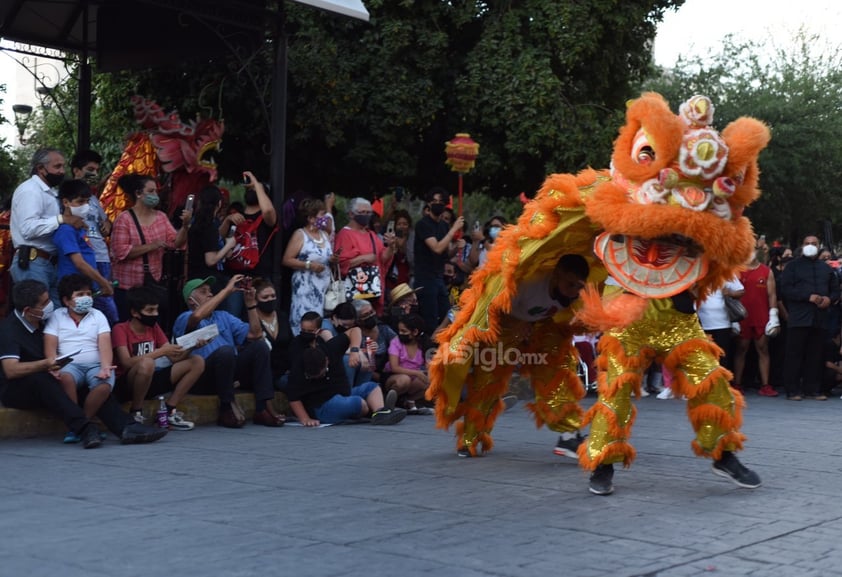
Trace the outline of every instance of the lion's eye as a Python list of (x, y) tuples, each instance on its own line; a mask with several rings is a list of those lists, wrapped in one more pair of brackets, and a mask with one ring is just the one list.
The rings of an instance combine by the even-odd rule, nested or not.
[(655, 159), (655, 153), (654, 149), (649, 146), (645, 146), (639, 150), (637, 154), (637, 160), (638, 164), (645, 165), (652, 163)]

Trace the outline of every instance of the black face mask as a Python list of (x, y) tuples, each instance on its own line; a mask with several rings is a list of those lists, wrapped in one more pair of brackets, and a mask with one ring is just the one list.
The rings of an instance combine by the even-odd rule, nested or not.
[(414, 341), (412, 334), (399, 334), (398, 337), (400, 342), (404, 344), (408, 344)]
[(264, 313), (270, 313), (276, 310), (277, 299), (272, 299), (265, 301), (258, 301), (257, 304), (258, 310)]
[(430, 210), (432, 215), (437, 217), (441, 216), (444, 212), (446, 208), (444, 204), (436, 203), (430, 204)]
[(298, 337), (302, 343), (306, 346), (312, 346), (315, 342), (318, 336), (316, 333), (301, 332)]
[(55, 188), (62, 184), (65, 179), (65, 175), (62, 173), (57, 174), (53, 173), (47, 172), (44, 177), (44, 179), (50, 188)]
[(252, 206), (259, 205), (257, 192), (253, 189), (247, 189), (244, 195), (244, 200), (246, 205)]
[(377, 326), (377, 318), (374, 314), (373, 316), (360, 320), (360, 325), (362, 329), (371, 330)]
[(334, 326), (335, 330), (340, 334), (342, 334), (346, 332), (349, 328), (342, 325), (338, 323), (335, 323)]
[(443, 279), (446, 284), (451, 284), (454, 280), (455, 277), (452, 275), (443, 275)]
[(140, 313), (138, 319), (144, 326), (149, 327), (153, 327), (157, 322), (159, 318), (159, 315), (147, 315)]

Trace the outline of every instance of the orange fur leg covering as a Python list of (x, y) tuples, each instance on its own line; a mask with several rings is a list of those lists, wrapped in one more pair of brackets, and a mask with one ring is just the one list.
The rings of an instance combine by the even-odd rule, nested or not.
[(719, 459), (724, 451), (737, 451), (742, 449), (745, 437), (738, 431), (742, 424), (742, 413), (745, 403), (741, 394), (729, 386), (730, 372), (720, 366), (718, 360), (722, 352), (716, 345), (702, 338), (687, 341), (674, 348), (665, 360), (665, 366), (673, 373), (675, 392), (688, 398), (687, 410), (689, 419), (697, 436), (691, 446), (696, 455)]

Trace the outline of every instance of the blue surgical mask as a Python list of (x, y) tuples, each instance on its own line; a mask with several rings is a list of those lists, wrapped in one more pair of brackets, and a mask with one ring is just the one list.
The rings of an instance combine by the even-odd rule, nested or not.
[(151, 208), (155, 207), (159, 204), (160, 200), (159, 196), (156, 194), (145, 194), (143, 198), (143, 203), (147, 206)]
[(497, 226), (493, 226), (489, 228), (489, 236), (492, 240), (496, 240), (496, 239), (499, 234), (501, 230), (501, 227)]
[(74, 299), (74, 306), (72, 307), (73, 311), (79, 314), (83, 315), (88, 313), (93, 307), (93, 298), (90, 296), (79, 296)]

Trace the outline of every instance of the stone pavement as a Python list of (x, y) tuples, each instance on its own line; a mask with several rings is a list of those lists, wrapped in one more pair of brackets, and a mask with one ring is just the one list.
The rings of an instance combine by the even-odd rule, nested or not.
[(172, 432), (160, 442), (143, 446), (121, 446), (112, 438), (95, 451), (60, 444), (60, 437), (0, 441), (0, 577), (262, 576), (328, 577), (385, 576), (498, 577), (577, 576), (842, 576), (842, 480), (842, 400), (793, 402), (749, 396), (744, 429), (750, 439), (741, 460), (761, 474), (765, 485), (754, 491), (739, 488), (711, 473), (709, 461), (692, 456), (684, 402), (641, 399), (634, 437), (639, 456), (630, 470), (617, 470), (614, 496), (596, 497), (587, 492), (587, 476), (572, 460), (553, 456), (554, 433), (536, 429), (521, 404), (498, 419), (495, 451), (480, 459), (455, 458), (452, 434), (434, 429), (432, 416), (412, 416), (393, 428), (358, 425), (310, 429), (288, 426), (277, 430), (249, 425), (240, 431), (204, 426), (190, 432)]

